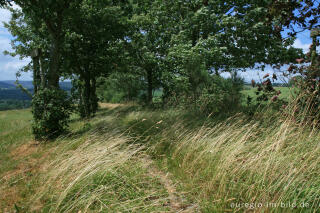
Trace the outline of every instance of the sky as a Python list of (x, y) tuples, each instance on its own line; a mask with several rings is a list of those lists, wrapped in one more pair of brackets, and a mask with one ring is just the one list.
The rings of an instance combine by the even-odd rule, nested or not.
[[(30, 59), (19, 60), (19, 56), (14, 58), (10, 56), (3, 55), (3, 51), (7, 50), (10, 51), (11, 49), (10, 40), (11, 42), (12, 37), (11, 35), (3, 25), (3, 22), (7, 22), (9, 21), (11, 16), (9, 11), (5, 9), (0, 9), (0, 81), (5, 80), (16, 80), (16, 72), (25, 65), (29, 63)], [(32, 78), (31, 74), (24, 74), (18, 79), (23, 80), (32, 80)]]
[[(5, 9), (0, 9), (0, 81), (7, 80), (16, 80), (16, 72), (25, 65), (29, 63), (30, 59), (19, 60), (19, 57), (12, 58), (14, 57), (4, 55), (2, 52), (6, 50), (11, 51), (10, 40), (13, 38), (7, 30), (3, 25), (3, 22), (8, 22), (11, 16), (9, 11)], [(311, 41), (310, 37), (310, 32), (306, 31), (298, 34), (297, 39), (294, 44), (294, 47), (298, 48), (302, 48), (306, 53), (312, 41)], [(247, 81), (251, 81), (253, 79), (257, 81), (264, 75), (267, 73), (271, 74), (275, 72), (269, 67), (262, 73), (255, 70), (251, 70), (246, 72), (242, 72), (238, 73)], [(24, 73), (18, 80), (32, 80), (32, 76), (31, 73)], [(228, 77), (227, 73), (225, 76)]]

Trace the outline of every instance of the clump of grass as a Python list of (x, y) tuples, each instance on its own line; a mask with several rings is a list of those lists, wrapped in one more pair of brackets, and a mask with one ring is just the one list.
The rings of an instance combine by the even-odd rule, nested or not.
[(47, 174), (43, 176), (43, 180), (47, 180), (42, 188), (32, 200), (31, 206), (40, 206), (35, 204), (41, 202), (47, 212), (76, 212), (80, 211), (85, 212), (99, 211), (120, 212), (139, 212), (162, 211), (167, 210), (168, 194), (157, 178), (151, 176), (145, 167), (142, 155), (143, 146), (127, 143), (133, 139), (111, 131), (102, 134), (92, 131), (85, 141), (79, 145), (78, 139), (61, 144), (56, 150), (55, 160), (47, 167)]
[(302, 123), (297, 123), (288, 112), (285, 116), (273, 113), (273, 117), (260, 116), (258, 120), (248, 120), (246, 116), (238, 115), (234, 116), (224, 121), (218, 121), (213, 125), (210, 119), (200, 125), (198, 121), (191, 120), (183, 114), (157, 111), (149, 112), (130, 113), (123, 120), (124, 124), (135, 127), (130, 129), (132, 134), (143, 135), (140, 142), (148, 147), (148, 151), (154, 158), (159, 160), (166, 167), (183, 183), (184, 191), (188, 191), (192, 199), (200, 203), (203, 212), (247, 211), (249, 209), (260, 212), (286, 212), (291, 211), (316, 212), (320, 204), (320, 148), (319, 144), (320, 138), (320, 133), (317, 129)]
[[(296, 203), (298, 208), (304, 204), (308, 206), (298, 210), (313, 211), (319, 208), (320, 200), (320, 148), (319, 143), (320, 135), (318, 131), (295, 125), (291, 120), (275, 121), (273, 125), (264, 127), (256, 121), (248, 122), (240, 117), (235, 117), (212, 128), (205, 125), (195, 131), (187, 131), (182, 123), (174, 125), (162, 132), (162, 140), (154, 146), (161, 146), (161, 141), (170, 140), (170, 160), (171, 170), (179, 176), (198, 197), (202, 202), (203, 210), (218, 211), (240, 211), (248, 210), (248, 206), (243, 206), (247, 203), (261, 205), (256, 211), (274, 211), (281, 210), (281, 204)], [(167, 136), (175, 134), (176, 138), (171, 137)], [(234, 204), (244, 204), (239, 206)]]

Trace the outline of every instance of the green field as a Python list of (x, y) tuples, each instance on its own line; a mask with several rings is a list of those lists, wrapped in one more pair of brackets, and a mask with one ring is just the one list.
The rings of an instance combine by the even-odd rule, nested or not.
[[(283, 100), (288, 101), (295, 95), (294, 93), (295, 89), (294, 88), (286, 87), (274, 87), (275, 90), (280, 91), (281, 91), (281, 94), (279, 95), (279, 99)], [(253, 102), (257, 101), (256, 100), (257, 94), (256, 96), (257, 89), (250, 86), (245, 86), (245, 89), (240, 92), (244, 95), (245, 101), (248, 96), (249, 96), (253, 98)]]

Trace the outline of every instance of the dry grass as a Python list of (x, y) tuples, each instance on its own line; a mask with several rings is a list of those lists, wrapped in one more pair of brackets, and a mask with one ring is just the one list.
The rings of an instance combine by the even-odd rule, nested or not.
[[(55, 159), (47, 168), (47, 174), (43, 176), (43, 180), (47, 180), (42, 188), (32, 200), (29, 206), (40, 206), (36, 203), (43, 203), (44, 208), (49, 212), (95, 212), (100, 211), (123, 212), (133, 212), (168, 211), (170, 210), (168, 195), (164, 187), (159, 181), (157, 177), (152, 177), (143, 166), (144, 162), (142, 156), (144, 147), (130, 143), (132, 139), (119, 134), (110, 132), (102, 134), (93, 131), (89, 136), (86, 141), (79, 145), (79, 139), (73, 141), (69, 141), (68, 144), (57, 147)], [(70, 147), (76, 147), (75, 149), (70, 149)], [(72, 146), (72, 144), (77, 144), (76, 146)], [(37, 211), (40, 209), (31, 209)]]
[[(178, 123), (163, 131), (161, 137), (163, 141), (170, 135), (175, 135), (175, 139), (171, 139), (171, 160), (175, 173), (180, 175), (187, 187), (197, 195), (198, 199), (203, 205), (203, 211), (207, 209), (218, 212), (233, 211), (246, 211), (252, 209), (256, 212), (300, 211), (318, 212), (320, 203), (320, 134), (318, 130), (297, 125), (289, 120), (279, 121), (275, 120), (271, 126), (263, 126), (257, 122), (248, 122), (239, 117), (235, 117), (212, 128), (205, 125), (195, 131), (186, 130), (183, 123)], [(296, 203), (298, 208), (280, 208), (281, 204), (288, 204)], [(156, 144), (154, 149), (157, 150), (157, 146), (161, 146), (161, 142)], [(299, 209), (299, 205), (309, 205)], [(245, 206), (247, 202), (251, 207)]]
[(262, 116), (257, 120), (248, 120), (245, 116), (237, 115), (226, 120), (217, 122), (213, 125), (212, 120), (208, 119), (200, 122), (192, 121), (193, 117), (171, 111), (144, 111), (127, 113), (122, 120), (126, 126), (131, 126), (130, 133), (141, 137), (140, 142), (147, 145), (149, 154), (161, 161), (164, 168), (168, 167), (169, 171), (182, 182), (183, 191), (188, 191), (189, 198), (199, 203), (203, 212), (318, 212), (320, 208), (320, 130), (304, 123), (297, 123), (288, 113), (284, 115), (272, 115), (275, 117)]
[[(62, 138), (50, 146), (44, 154), (50, 151), (50, 158), (40, 162), (42, 158), (38, 157), (39, 167), (36, 186), (39, 186), (33, 195), (24, 200), (27, 211), (68, 212), (190, 212), (199, 210), (203, 212), (318, 212), (320, 201), (320, 133), (317, 129), (294, 121), (289, 117), (270, 118), (266, 120), (247, 120), (243, 115), (237, 115), (226, 120), (217, 122), (213, 125), (212, 120), (197, 121), (189, 114), (175, 110), (163, 111), (128, 110), (125, 106), (117, 106), (108, 112), (103, 112), (91, 122), (89, 131), (80, 136)], [(10, 154), (21, 155), (25, 159), (34, 154), (32, 150), (38, 150), (29, 144), (15, 149)], [(16, 194), (19, 188), (13, 188), (8, 193)], [(154, 161), (163, 167), (159, 171)], [(297, 208), (290, 208), (296, 203)], [(169, 170), (172, 175), (167, 175)]]

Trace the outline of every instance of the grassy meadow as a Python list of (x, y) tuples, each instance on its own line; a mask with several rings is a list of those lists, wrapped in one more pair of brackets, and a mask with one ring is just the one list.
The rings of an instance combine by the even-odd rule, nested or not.
[[(281, 92), (279, 96), (279, 100), (280, 99), (287, 101), (291, 99), (295, 95), (294, 92), (295, 89), (291, 87), (274, 87), (274, 89)], [(254, 88), (251, 86), (246, 85), (242, 91), (241, 93), (245, 96), (243, 97), (247, 97), (249, 96), (253, 98), (253, 102), (256, 102), (256, 98), (257, 96), (256, 94), (257, 88)]]
[(90, 120), (83, 121), (74, 115), (72, 119), (70, 133), (53, 142), (41, 143), (33, 141), (30, 130), (31, 112), (26, 110), (0, 112), (0, 151), (0, 211), (6, 212), (181, 212), (318, 212), (320, 203), (320, 187), (319, 170), (320, 160), (319, 131), (293, 122), (288, 116), (262, 117), (258, 120), (249, 120), (243, 115), (238, 114), (223, 120), (217, 120), (214, 115), (207, 117), (183, 110), (172, 109), (168, 110), (149, 110), (133, 104), (120, 105), (114, 104), (101, 104), (101, 109), (96, 117)]

